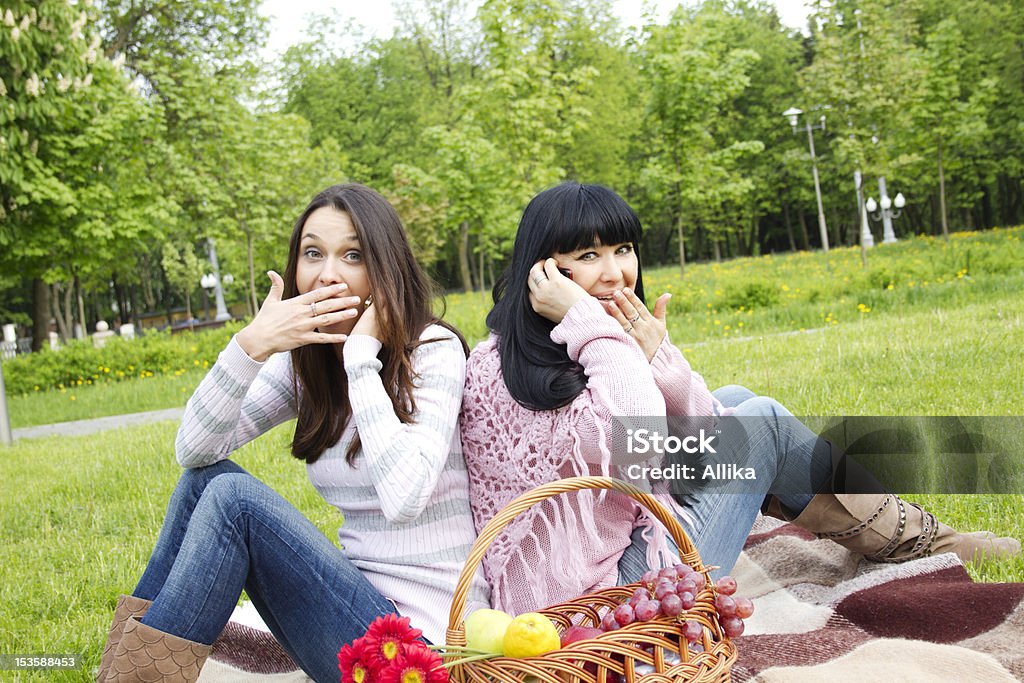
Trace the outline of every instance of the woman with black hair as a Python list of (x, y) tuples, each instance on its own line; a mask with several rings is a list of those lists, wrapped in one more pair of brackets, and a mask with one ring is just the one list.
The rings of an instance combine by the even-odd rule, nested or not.
[[(599, 475), (635, 480), (630, 466), (642, 463), (661, 465), (663, 460), (622, 447), (639, 428), (666, 435), (666, 416), (752, 418), (723, 436), (716, 456), (723, 462), (742, 462), (756, 472), (758, 479), (696, 488), (671, 496), (664, 480), (651, 488), (678, 516), (707, 565), (731, 569), (760, 508), (769, 501), (770, 510), (875, 559), (898, 562), (933, 552), (953, 551), (969, 561), (982, 551), (992, 555), (1020, 552), (1016, 540), (957, 534), (924, 511), (893, 496), (812, 495), (825, 487), (831, 473), (828, 446), (776, 402), (732, 385), (712, 393), (667, 336), (665, 321), (670, 294), (659, 296), (650, 311), (645, 303), (639, 253), (642, 229), (636, 214), (616, 193), (602, 186), (566, 183), (537, 194), (524, 211), (515, 240), (512, 261), (493, 289), (494, 307), (486, 319), (492, 335), (470, 354), (460, 427), (470, 479), (471, 504), (478, 532), (512, 498), (534, 487), (566, 476)], [(614, 492), (583, 491), (543, 502), (515, 519), (490, 546), (483, 563), (495, 607), (517, 614), (603, 588), (637, 580), (646, 569), (673, 563), (677, 554), (659, 525), (628, 497)]]
[[(467, 349), (460, 334), (432, 313), (432, 284), (416, 263), (398, 215), (381, 195), (359, 184), (333, 185), (316, 196), (298, 219), (291, 234), (285, 278), (270, 271), (271, 291), (255, 318), (234, 336), (188, 402), (176, 440), (176, 458), (185, 469), (173, 493), (157, 544), (134, 592), (119, 599), (97, 680), (195, 680), (213, 643), (229, 619), (243, 588), (277, 640), (314, 681), (338, 681), (338, 649), (360, 636), (378, 616), (400, 612), (435, 643), (444, 639), (445, 619), (467, 553), (475, 537), (457, 426)], [(250, 440), (296, 417), (291, 453), (302, 462), (315, 489), (344, 515), (337, 547), (298, 510), (227, 457)], [(471, 584), (470, 602), (486, 606), (489, 597), (482, 576)]]

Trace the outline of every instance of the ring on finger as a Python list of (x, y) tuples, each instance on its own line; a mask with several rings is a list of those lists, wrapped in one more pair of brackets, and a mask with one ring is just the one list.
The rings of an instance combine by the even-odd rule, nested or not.
[(311, 304), (310, 302), (310, 307), (311, 313), (313, 317), (317, 317), (318, 313), (317, 312), (316, 306), (316, 302), (312, 302)]
[(639, 320), (640, 316), (640, 315), (639, 311), (634, 317), (629, 319), (630, 324), (631, 323), (635, 323)]
[(547, 278), (543, 276), (538, 275), (533, 277), (533, 281), (535, 285), (539, 285), (546, 280), (547, 280)]
[(628, 334), (632, 334), (634, 328), (632, 324), (631, 323), (628, 327), (624, 328), (624, 332)]

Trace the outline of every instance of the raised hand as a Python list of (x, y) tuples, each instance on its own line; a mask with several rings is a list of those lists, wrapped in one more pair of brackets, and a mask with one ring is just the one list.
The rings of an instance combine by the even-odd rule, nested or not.
[(357, 306), (361, 303), (359, 297), (343, 295), (347, 288), (347, 284), (338, 284), (320, 288), (288, 299), (282, 299), (284, 284), (280, 274), (269, 270), (268, 275), (271, 281), (270, 291), (254, 319), (236, 335), (236, 340), (243, 350), (253, 359), (262, 362), (275, 353), (287, 351), (309, 344), (335, 344), (344, 342), (348, 336), (344, 334), (333, 334), (319, 331), (356, 316), (358, 312)]
[(556, 323), (560, 323), (570, 308), (580, 299), (589, 295), (584, 289), (558, 271), (555, 259), (549, 258), (534, 264), (528, 276), (529, 297), (533, 310), (540, 315)]
[(602, 301), (606, 311), (616, 319), (627, 333), (634, 337), (649, 361), (653, 358), (667, 333), (666, 319), (668, 303), (672, 295), (668, 293), (663, 294), (656, 300), (652, 314), (632, 290), (627, 288), (614, 293), (612, 301)]

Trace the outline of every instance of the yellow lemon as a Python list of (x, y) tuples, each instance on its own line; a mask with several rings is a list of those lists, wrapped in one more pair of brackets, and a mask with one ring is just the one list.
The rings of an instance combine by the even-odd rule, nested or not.
[(518, 616), (510, 623), (505, 633), (503, 643), (505, 656), (518, 658), (537, 656), (560, 648), (560, 640), (557, 630), (549, 619), (540, 613), (526, 613)]
[(465, 621), (465, 629), (468, 647), (480, 651), (499, 654), (503, 654), (503, 641), (507, 628), (513, 620), (512, 616), (499, 610), (487, 609), (479, 609), (468, 616)]

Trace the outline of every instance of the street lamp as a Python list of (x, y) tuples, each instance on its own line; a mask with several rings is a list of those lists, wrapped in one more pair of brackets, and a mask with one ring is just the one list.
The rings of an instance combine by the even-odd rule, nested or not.
[(224, 299), (216, 251), (212, 238), (208, 238), (207, 241), (210, 263), (214, 272), (204, 275), (201, 281), (202, 286), (206, 289), (212, 288), (214, 291), (217, 313), (216, 311), (215, 321), (226, 321), (231, 319), (231, 315), (227, 311)]
[[(819, 176), (817, 167), (813, 136), (813, 129), (825, 130), (825, 116), (821, 115), (819, 124), (811, 126), (810, 117), (805, 117), (805, 126), (808, 137), (813, 176), (817, 203), (820, 234), (823, 251), (828, 252), (829, 248), (828, 235), (821, 194)], [(792, 107), (781, 114), (788, 118), (794, 134), (796, 134), (800, 115), (804, 113), (801, 109)]]
[(883, 224), (883, 243), (896, 243), (897, 239), (894, 233), (892, 220), (900, 216), (902, 209), (905, 205), (905, 197), (899, 192), (893, 200), (887, 195), (884, 177), (879, 177), (880, 199), (878, 204), (873, 198), (869, 197), (866, 204), (866, 208), (873, 220), (877, 221), (881, 220)]

